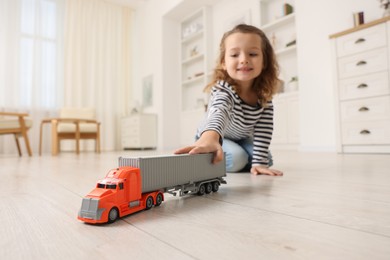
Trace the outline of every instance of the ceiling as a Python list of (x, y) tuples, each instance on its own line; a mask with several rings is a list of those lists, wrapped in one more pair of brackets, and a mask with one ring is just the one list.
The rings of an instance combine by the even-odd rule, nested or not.
[(128, 6), (135, 9), (135, 8), (139, 7), (139, 6), (147, 1), (148, 0), (105, 0), (107, 1), (115, 3), (126, 6)]

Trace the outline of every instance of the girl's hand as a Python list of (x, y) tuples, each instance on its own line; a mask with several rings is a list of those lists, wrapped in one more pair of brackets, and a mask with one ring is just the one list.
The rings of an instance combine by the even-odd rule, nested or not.
[(258, 175), (262, 175), (279, 176), (283, 176), (283, 172), (275, 169), (272, 169), (261, 166), (253, 166), (250, 171), (252, 173), (250, 174)]
[(217, 163), (223, 160), (223, 152), (222, 147), (219, 142), (219, 137), (220, 137), (218, 133), (214, 131), (207, 131), (202, 134), (202, 135), (193, 145), (187, 146), (179, 149), (174, 152), (176, 154), (182, 154), (186, 153), (190, 154), (213, 153), (214, 153), (213, 163)]

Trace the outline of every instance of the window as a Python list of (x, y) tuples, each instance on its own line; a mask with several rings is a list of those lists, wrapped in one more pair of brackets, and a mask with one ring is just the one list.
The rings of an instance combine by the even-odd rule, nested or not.
[(116, 189), (117, 185), (115, 184), (107, 184), (106, 187), (106, 189)]
[[(116, 189), (117, 185), (115, 184), (109, 184), (97, 183), (97, 188), (110, 189)], [(123, 183), (122, 186), (123, 188)]]
[(60, 25), (62, 17), (59, 15), (60, 3), (63, 0), (20, 0), (19, 20), (12, 24), (14, 30), (19, 32), (19, 39), (16, 39), (17, 47), (12, 51), (17, 52), (13, 56), (14, 59), (18, 59), (17, 63), (16, 72), (11, 73), (12, 77), (17, 77), (20, 79), (13, 79), (14, 85), (12, 96), (18, 96), (9, 104), (0, 104), (10, 106), (25, 107), (55, 108), (59, 107), (59, 95), (62, 90), (62, 84), (59, 80), (63, 70), (59, 67), (62, 61), (61, 55), (62, 51), (59, 39), (62, 33), (62, 29)]

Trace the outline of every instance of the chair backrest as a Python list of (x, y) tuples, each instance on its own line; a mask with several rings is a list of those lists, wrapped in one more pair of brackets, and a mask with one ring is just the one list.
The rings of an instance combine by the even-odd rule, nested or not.
[(94, 108), (62, 108), (60, 111), (59, 117), (62, 118), (70, 118), (89, 119), (96, 119), (96, 115), (95, 110)]

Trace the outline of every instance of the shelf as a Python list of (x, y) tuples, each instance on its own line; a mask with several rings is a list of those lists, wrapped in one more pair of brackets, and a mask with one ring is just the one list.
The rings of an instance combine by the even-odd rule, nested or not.
[(204, 58), (204, 54), (198, 54), (182, 61), (182, 65), (186, 65), (193, 62), (200, 60)]
[(182, 38), (182, 44), (186, 44), (193, 41), (194, 40), (198, 38), (201, 38), (204, 32), (204, 30), (202, 29), (198, 31), (189, 35), (184, 38)]
[(265, 31), (269, 31), (274, 29), (285, 25), (290, 23), (294, 22), (295, 18), (295, 13), (293, 13), (288, 15), (287, 15), (276, 20), (272, 22), (268, 23), (261, 27), (262, 30)]
[(275, 50), (275, 54), (278, 56), (284, 55), (295, 52), (297, 49), (297, 48), (296, 44), (282, 49)]
[(203, 75), (192, 78), (188, 80), (183, 81), (182, 84), (184, 86), (189, 85), (196, 82), (200, 81), (204, 79), (205, 75), (203, 73)]
[(274, 99), (284, 98), (291, 97), (298, 97), (299, 95), (299, 90), (294, 91), (284, 92), (279, 93), (274, 96)]

